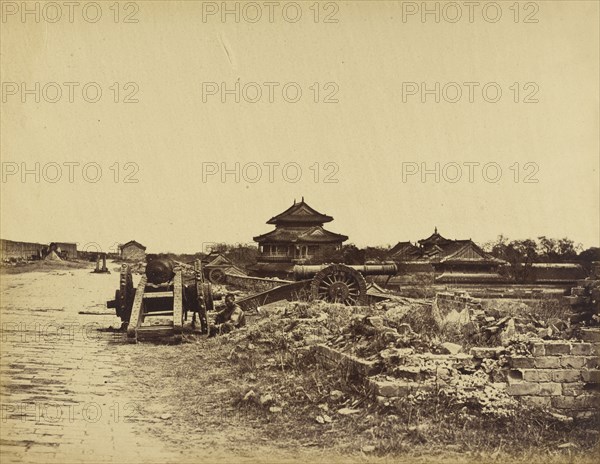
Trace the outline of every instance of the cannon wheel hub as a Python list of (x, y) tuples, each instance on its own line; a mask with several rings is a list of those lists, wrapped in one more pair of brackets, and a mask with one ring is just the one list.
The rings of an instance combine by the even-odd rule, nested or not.
[(347, 299), (350, 295), (350, 288), (347, 284), (340, 282), (335, 282), (328, 288), (328, 295), (330, 300), (335, 301), (343, 301)]
[(357, 271), (347, 266), (340, 264), (335, 264), (325, 268), (318, 272), (311, 282), (311, 292), (313, 299), (324, 300), (333, 303), (341, 303), (349, 306), (358, 305), (365, 305), (367, 302), (367, 285), (363, 276)]

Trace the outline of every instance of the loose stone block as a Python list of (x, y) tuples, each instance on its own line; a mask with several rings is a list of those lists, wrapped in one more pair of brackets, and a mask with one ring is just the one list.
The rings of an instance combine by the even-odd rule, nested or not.
[(516, 383), (509, 385), (507, 390), (508, 394), (514, 396), (537, 395), (540, 390), (540, 386), (536, 383), (523, 382), (521, 383)]
[(600, 383), (600, 370), (594, 369), (592, 370), (583, 370), (582, 373), (582, 377), (584, 381), (584, 382), (591, 383), (596, 383), (596, 384)]
[(573, 417), (576, 419), (583, 420), (587, 420), (592, 419), (597, 417), (597, 412), (595, 411), (578, 411), (573, 414)]
[(550, 357), (544, 356), (546, 357), (540, 357), (536, 358), (534, 363), (536, 368), (545, 369), (557, 369), (561, 368), (560, 358), (556, 357)]
[(548, 382), (546, 383), (539, 383), (539, 396), (553, 396), (562, 395), (561, 383)]
[(570, 344), (563, 342), (547, 342), (545, 345), (545, 356), (553, 356), (566, 354), (570, 354)]
[(393, 371), (394, 376), (400, 378), (404, 379), (408, 379), (416, 381), (422, 379), (424, 376), (422, 369), (420, 367), (406, 366), (396, 367)]
[(566, 356), (561, 357), (561, 367), (574, 369), (578, 369), (582, 368), (586, 365), (587, 361), (586, 357)]
[(595, 343), (600, 343), (600, 329), (594, 328), (584, 328), (586, 329), (581, 329), (581, 337), (583, 340)]
[(532, 407), (541, 408), (546, 408), (551, 407), (551, 397), (537, 396), (523, 396), (521, 399), (522, 403)]
[(552, 371), (548, 370), (526, 369), (522, 371), (524, 381), (537, 382), (552, 382)]
[(563, 409), (574, 409), (575, 403), (575, 397), (571, 397), (559, 396), (560, 397), (556, 397), (552, 398), (551, 403), (554, 408)]
[(471, 349), (471, 355), (478, 359), (498, 359), (499, 350), (498, 348), (480, 347), (475, 347)]
[(586, 385), (582, 382), (575, 382), (571, 383), (563, 383), (562, 386), (562, 394), (565, 396), (577, 396), (584, 393), (584, 385)]
[(558, 396), (552, 398), (552, 406), (556, 408), (563, 409), (591, 409), (600, 407), (600, 395), (580, 395), (578, 396), (569, 397), (565, 396)]
[(410, 394), (416, 388), (418, 388), (418, 384), (410, 383), (410, 382), (379, 380), (368, 380), (367, 382), (371, 391), (375, 393), (375, 395), (387, 398), (398, 397), (404, 397)]
[(400, 396), (400, 391), (399, 387), (396, 383), (392, 382), (380, 382), (377, 389), (379, 395), (385, 397), (391, 397)]
[(565, 369), (561, 369), (553, 371), (553, 382), (575, 382), (580, 381), (582, 377), (580, 370), (570, 369), (569, 370)]
[(571, 346), (571, 354), (575, 356), (587, 356), (592, 354), (592, 344), (590, 343), (573, 343)]
[(533, 343), (532, 346), (531, 351), (533, 355), (533, 356), (537, 357), (541, 356), (545, 356), (545, 347), (544, 343), (539, 342), (541, 343)]
[(531, 368), (535, 367), (534, 363), (534, 359), (529, 357), (512, 357), (509, 362), (511, 367), (516, 368)]

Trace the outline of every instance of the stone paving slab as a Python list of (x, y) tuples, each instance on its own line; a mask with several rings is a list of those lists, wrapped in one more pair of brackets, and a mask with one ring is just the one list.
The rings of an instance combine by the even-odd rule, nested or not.
[(103, 310), (106, 299), (113, 295), (118, 281), (112, 275), (94, 274), (85, 269), (38, 272), (2, 276), (0, 318), (2, 326), (0, 336), (0, 393), (1, 397), (0, 448), (3, 463), (77, 463), (178, 462), (181, 456), (144, 432), (142, 426), (147, 418), (139, 417), (140, 408), (136, 406), (140, 400), (127, 384), (127, 378), (131, 373), (123, 350), (140, 348), (122, 343), (121, 335), (97, 331), (102, 327), (118, 327), (120, 321), (114, 316), (94, 316), (77, 314), (83, 310)]

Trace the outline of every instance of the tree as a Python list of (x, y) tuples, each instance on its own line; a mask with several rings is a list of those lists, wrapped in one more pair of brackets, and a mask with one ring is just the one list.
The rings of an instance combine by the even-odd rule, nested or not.
[(221, 254), (235, 264), (241, 267), (249, 266), (256, 263), (258, 252), (257, 246), (253, 244), (245, 244), (237, 243), (239, 244), (216, 243), (211, 245), (210, 250), (212, 252), (220, 253)]
[(596, 247), (591, 247), (582, 251), (581, 251), (577, 257), (577, 261), (579, 261), (584, 269), (589, 273), (592, 268), (592, 263), (595, 261), (600, 261), (600, 248)]
[(511, 241), (508, 245), (508, 261), (511, 263), (514, 281), (525, 283), (524, 282), (530, 281), (532, 264), (538, 259), (537, 247), (536, 242), (530, 239), (526, 239), (524, 240), (517, 240)]
[(531, 266), (538, 258), (536, 241), (530, 239), (509, 241), (509, 239), (503, 235), (499, 235), (495, 241), (487, 243), (485, 246), (493, 256), (508, 262), (510, 266), (508, 270), (508, 277), (517, 282), (524, 282), (528, 280), (531, 274)]
[(554, 261), (557, 255), (556, 251), (557, 245), (556, 240), (543, 236), (537, 237), (539, 254), (542, 259), (548, 262)]
[(559, 258), (564, 261), (576, 259), (578, 254), (582, 249), (582, 244), (575, 244), (574, 241), (566, 238), (567, 237), (558, 240), (558, 248)]
[(383, 262), (388, 260), (389, 251), (389, 247), (383, 247), (379, 246), (373, 247), (367, 246), (364, 250), (364, 257), (365, 261), (370, 261)]
[(581, 244), (577, 244), (572, 240), (565, 237), (561, 239), (555, 239), (544, 236), (540, 236), (538, 239), (538, 252), (543, 262), (561, 262), (572, 261), (576, 259), (578, 252), (582, 249)]
[(506, 251), (508, 243), (508, 238), (502, 234), (497, 237), (497, 240), (488, 242), (483, 245), (484, 250), (488, 252), (494, 256), (501, 259), (505, 259)]
[(353, 244), (342, 245), (341, 254), (342, 258), (341, 262), (352, 265), (353, 264), (364, 264), (365, 260), (365, 251), (357, 247)]

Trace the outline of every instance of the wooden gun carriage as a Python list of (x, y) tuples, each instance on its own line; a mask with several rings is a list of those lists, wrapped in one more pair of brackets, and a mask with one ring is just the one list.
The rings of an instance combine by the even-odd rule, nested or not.
[[(121, 268), (119, 289), (116, 290), (114, 300), (107, 301), (107, 307), (116, 309), (116, 315), (122, 319), (122, 329), (126, 329), (128, 340), (132, 342), (167, 337), (176, 342), (181, 341), (183, 325), (191, 311), (193, 314), (191, 325), (195, 325), (196, 314), (199, 319), (201, 332), (206, 334), (208, 330), (207, 312), (214, 310), (214, 300), (223, 296), (213, 294), (212, 284), (206, 281), (199, 259), (194, 264), (192, 282), (185, 283), (183, 269), (175, 267), (171, 261), (163, 259), (149, 261), (136, 289), (134, 288), (131, 269), (125, 263)], [(294, 281), (272, 280), (273, 288), (240, 299), (236, 302), (246, 311), (251, 311), (263, 305), (282, 300), (320, 300), (347, 305), (366, 305), (373, 301), (386, 298), (385, 294), (369, 290), (364, 275), (395, 275), (397, 269), (395, 264), (349, 266), (342, 264), (294, 266)], [(167, 321), (154, 324), (146, 319), (154, 317), (171, 318)]]
[[(166, 259), (157, 259), (149, 262), (136, 288), (134, 288), (131, 268), (126, 263), (121, 266), (119, 287), (116, 291), (114, 300), (107, 301), (107, 307), (115, 309), (122, 322), (122, 329), (127, 331), (128, 340), (134, 342), (141, 340), (170, 337), (176, 342), (181, 341), (183, 324), (187, 319), (189, 311), (193, 313), (193, 325), (198, 314), (202, 333), (206, 333), (208, 329), (206, 312), (214, 309), (214, 299), (220, 299), (221, 295), (213, 295), (211, 283), (205, 282), (199, 259), (194, 263), (193, 282), (185, 284), (183, 270), (175, 267), (171, 261)], [(151, 317), (171, 318), (170, 322), (162, 320), (158, 325), (145, 320)]]

